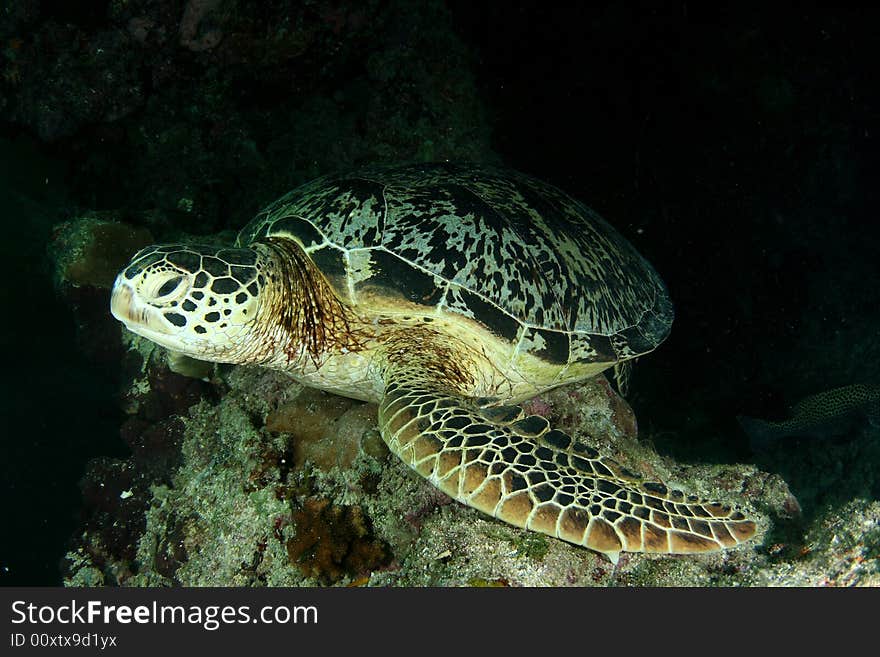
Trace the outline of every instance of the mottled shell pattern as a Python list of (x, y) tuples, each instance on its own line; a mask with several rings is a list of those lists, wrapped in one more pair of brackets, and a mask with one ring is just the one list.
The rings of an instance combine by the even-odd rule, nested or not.
[(347, 174), (325, 176), (295, 189), (262, 211), (240, 233), (237, 244), (241, 247), (269, 236), (288, 236), (297, 240), (328, 279), (341, 300), (357, 307), (380, 294), (476, 320), (499, 337), (549, 363), (615, 363), (651, 351), (668, 335), (673, 317), (672, 305), (660, 277), (626, 240), (592, 210), (553, 186), (519, 173), (487, 166), (436, 163), (389, 167), (373, 167)]

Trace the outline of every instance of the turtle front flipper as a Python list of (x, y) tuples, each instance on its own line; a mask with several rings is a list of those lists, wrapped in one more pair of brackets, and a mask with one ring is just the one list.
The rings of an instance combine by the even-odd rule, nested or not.
[(379, 422), (382, 435), (389, 448), (411, 467), (453, 498), (513, 525), (541, 532), (603, 553), (616, 563), (620, 551), (677, 554), (707, 552), (734, 546), (754, 536), (757, 526), (740, 512), (720, 504), (706, 502), (660, 484), (646, 481), (562, 432), (550, 428), (546, 418), (525, 415), (519, 406), (480, 408), (470, 400), (433, 389), (430, 385), (412, 384), (412, 377), (391, 378), (379, 408)]

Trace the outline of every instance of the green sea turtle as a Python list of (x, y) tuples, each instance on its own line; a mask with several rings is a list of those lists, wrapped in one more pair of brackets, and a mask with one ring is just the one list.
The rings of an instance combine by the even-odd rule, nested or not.
[(615, 561), (619, 552), (692, 553), (731, 547), (752, 537), (757, 526), (739, 511), (647, 481), (516, 405), (548, 389), (593, 377), (608, 368), (653, 350), (668, 334), (674, 314), (665, 287), (651, 266), (603, 218), (559, 189), (519, 173), (487, 167), (438, 164), (367, 168), (347, 175), (329, 175), (295, 189), (257, 214), (230, 248), (182, 244), (154, 245), (139, 252), (117, 277), (112, 294), (112, 313), (131, 330), (173, 351), (208, 361), (257, 364), (286, 371), (303, 384), (378, 404), (381, 435), (394, 454), (453, 498), (502, 520), (602, 552)]

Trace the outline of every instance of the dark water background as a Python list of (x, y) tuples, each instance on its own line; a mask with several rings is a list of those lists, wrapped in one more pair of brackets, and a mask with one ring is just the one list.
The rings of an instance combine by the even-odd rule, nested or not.
[[(671, 338), (636, 366), (631, 399), (643, 432), (663, 452), (683, 461), (752, 462), (785, 476), (806, 509), (857, 494), (877, 496), (876, 483), (847, 480), (847, 461), (832, 490), (811, 488), (811, 468), (825, 467), (814, 445), (790, 444), (784, 454), (754, 454), (734, 420), (737, 414), (779, 418), (789, 404), (810, 393), (852, 383), (880, 383), (880, 309), (878, 287), (880, 89), (875, 70), (880, 57), (880, 11), (808, 11), (784, 5), (758, 9), (667, 3), (552, 9), (543, 2), (489, 3), (451, 2), (442, 27), (466, 46), (465, 69), (451, 71), (435, 94), (451, 117), (463, 103), (455, 75), (471, 76), (489, 133), (485, 142), (501, 162), (555, 184), (594, 207), (636, 245), (667, 282), (678, 313)], [(77, 484), (90, 457), (123, 454), (115, 374), (89, 360), (78, 347), (73, 313), (54, 291), (47, 251), (54, 225), (88, 209), (113, 210), (137, 224), (148, 200), (179, 194), (135, 135), (205, 104), (206, 85), (195, 84), (189, 95), (173, 70), (157, 77), (159, 59), (147, 60), (137, 98), (119, 112), (77, 113), (76, 96), (103, 84), (116, 65), (97, 56), (79, 62), (85, 80), (65, 91), (68, 114), (41, 116), (40, 93), (50, 105), (61, 97), (59, 78), (38, 79), (38, 59), (74, 57), (74, 40), (47, 46), (47, 26), (67, 25), (111, 51), (120, 22), (108, 18), (115, 3), (12, 2), (0, 19), (3, 54), (0, 106), (0, 203), (3, 286), (0, 468), (4, 511), (0, 532), (0, 583), (58, 584), (58, 563), (77, 524), (81, 498)], [(211, 232), (240, 226), (280, 190), (272, 188), (286, 152), (298, 171), (291, 181), (368, 159), (369, 148), (352, 149), (352, 134), (368, 143), (377, 108), (364, 88), (372, 50), (357, 11), (339, 14), (317, 2), (312, 7), (339, 48), (319, 58), (296, 54), (250, 62), (186, 60), (195, 71), (208, 71), (221, 100), (200, 126), (201, 150), (176, 154), (182, 162), (204, 156), (183, 191), (217, 200), (196, 223), (159, 224), (155, 231)], [(331, 129), (299, 121), (315, 103), (327, 103), (340, 130), (329, 151), (304, 138), (286, 147), (289, 133)], [(272, 65), (301, 57), (296, 80), (272, 75)], [(412, 2), (376, 9), (377, 15), (425, 11), (427, 3)], [(282, 112), (295, 118), (254, 129), (248, 118)], [(446, 127), (466, 135), (468, 121), (480, 114), (462, 107), (459, 121)], [(391, 18), (382, 27), (393, 36), (412, 20)], [(408, 155), (443, 155), (439, 132), (434, 145)], [(429, 64), (444, 53), (414, 52), (409, 56)], [(417, 75), (408, 91), (403, 84), (398, 103), (419, 92)], [(261, 157), (255, 164), (239, 151), (244, 141)], [(158, 3), (179, 17), (184, 3)], [(244, 91), (223, 97), (224, 81)], [(262, 84), (246, 85), (249, 65)], [(427, 107), (427, 126), (443, 122)], [(253, 3), (240, 2), (239, 11), (254, 10)], [(236, 99), (224, 114), (224, 98)]]

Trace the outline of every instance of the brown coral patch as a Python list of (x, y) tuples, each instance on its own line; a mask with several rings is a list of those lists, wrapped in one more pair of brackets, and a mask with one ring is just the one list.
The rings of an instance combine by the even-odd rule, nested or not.
[(363, 575), (389, 563), (392, 555), (386, 544), (374, 536), (368, 519), (360, 507), (333, 505), (325, 498), (307, 498), (299, 510), (293, 511), (293, 521), (296, 527), (296, 533), (286, 544), (289, 560), (307, 576), (315, 578), (327, 584), (335, 583), (347, 576)]
[(71, 249), (73, 256), (68, 259), (63, 269), (63, 277), (75, 285), (88, 285), (100, 288), (109, 289), (119, 271), (134, 253), (153, 242), (152, 236), (147, 229), (120, 223), (100, 221), (88, 224), (83, 233), (78, 248)]
[(388, 453), (376, 431), (376, 407), (372, 404), (366, 404), (311, 388), (305, 388), (297, 397), (268, 414), (266, 421), (266, 429), (273, 432), (283, 432), (292, 435), (294, 467), (301, 467), (307, 460), (321, 470), (327, 471), (336, 466), (343, 468), (350, 467), (361, 451), (380, 461)]

